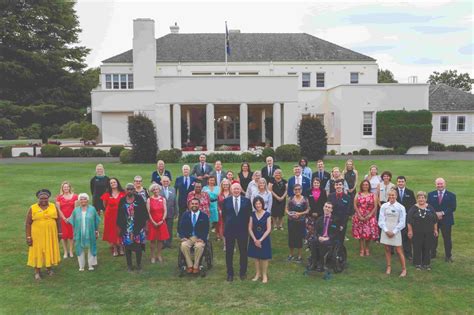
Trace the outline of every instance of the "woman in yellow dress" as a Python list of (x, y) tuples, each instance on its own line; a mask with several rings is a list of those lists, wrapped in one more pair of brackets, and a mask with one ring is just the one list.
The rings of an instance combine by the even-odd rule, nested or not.
[(40, 281), (41, 277), (40, 272), (42, 267), (46, 267), (48, 276), (53, 274), (51, 267), (57, 265), (60, 261), (59, 240), (61, 237), (61, 230), (60, 219), (55, 204), (48, 201), (52, 193), (48, 189), (43, 189), (37, 192), (38, 203), (32, 205), (28, 212), (26, 220), (26, 240), (29, 247), (28, 260), (27, 265), (35, 268), (35, 279)]

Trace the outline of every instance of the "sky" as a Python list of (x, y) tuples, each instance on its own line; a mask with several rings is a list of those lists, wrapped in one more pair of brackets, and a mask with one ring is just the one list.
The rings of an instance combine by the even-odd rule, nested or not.
[(133, 18), (151, 18), (155, 20), (155, 34), (157, 38), (170, 33), (169, 26), (176, 22), (180, 28), (180, 33), (224, 33), (226, 20), (230, 29), (238, 29), (244, 33), (307, 33), (375, 58), (380, 68), (391, 70), (400, 83), (408, 82), (408, 77), (417, 76), (420, 83), (425, 82), (433, 71), (442, 71), (451, 69), (469, 73), (473, 78), (474, 61), (473, 12), (474, 2), (441, 0), (429, 1), (348, 1), (309, 1), (303, 2), (259, 1), (232, 1), (222, 0), (217, 2), (189, 1), (176, 1), (170, 2), (146, 0), (131, 1), (117, 0), (100, 1), (84, 0), (77, 0), (76, 9), (82, 31), (80, 35), (80, 44), (90, 48), (91, 52), (86, 61), (89, 67), (99, 66), (103, 60), (132, 48)]

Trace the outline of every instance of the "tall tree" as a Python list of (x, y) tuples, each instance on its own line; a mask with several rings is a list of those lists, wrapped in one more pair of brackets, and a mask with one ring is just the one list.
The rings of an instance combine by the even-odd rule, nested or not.
[(394, 75), (393, 74), (390, 70), (386, 69), (387, 70), (379, 69), (378, 72), (378, 83), (398, 83), (398, 81), (394, 79)]
[(443, 83), (452, 87), (460, 89), (467, 92), (470, 92), (472, 88), (472, 84), (474, 84), (474, 79), (471, 79), (468, 73), (457, 73), (457, 70), (447, 70), (441, 73), (436, 71), (431, 74), (427, 82), (433, 85)]
[(85, 69), (84, 59), (90, 50), (78, 45), (78, 34), (81, 30), (74, 8), (75, 2), (57, 0), (50, 1), (0, 1), (0, 66), (0, 99), (10, 100), (20, 104), (34, 104), (47, 103), (78, 108), (90, 104), (90, 89), (83, 81), (85, 76), (91, 75)]

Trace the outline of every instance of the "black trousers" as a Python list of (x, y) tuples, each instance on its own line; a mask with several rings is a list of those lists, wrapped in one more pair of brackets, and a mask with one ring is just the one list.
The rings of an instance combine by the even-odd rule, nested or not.
[(413, 239), (413, 262), (415, 266), (420, 265), (426, 266), (430, 265), (431, 259), (431, 250), (432, 250), (435, 238), (432, 230), (427, 232), (419, 231), (414, 232)]
[(132, 252), (135, 252), (136, 258), (137, 267), (141, 269), (142, 249), (142, 248), (140, 244), (131, 244), (133, 245), (129, 245), (125, 246), (125, 253), (127, 264), (127, 265), (130, 269), (133, 265), (132, 260)]
[(168, 230), (170, 236), (168, 240), (164, 241), (164, 245), (169, 246), (171, 246), (172, 241), (174, 232), (173, 231), (173, 223), (174, 219), (172, 218), (167, 218), (166, 221), (167, 226)]
[(408, 237), (408, 228), (406, 227), (401, 231), (402, 237), (402, 244), (405, 257), (408, 259), (412, 257), (413, 257), (412, 252), (412, 242)]
[(247, 253), (248, 239), (248, 235), (245, 237), (238, 238), (234, 237), (225, 237), (226, 255), (226, 259), (227, 275), (232, 276), (234, 275), (233, 262), (235, 243), (237, 242), (239, 248), (240, 258), (240, 270), (239, 275), (242, 276), (246, 275), (247, 271), (248, 258)]
[(330, 248), (334, 243), (333, 242), (329, 240), (325, 242), (319, 242), (319, 240), (315, 240), (312, 244), (311, 253), (312, 253), (312, 257), (316, 263), (317, 268), (318, 267), (325, 267), (324, 264), (324, 258), (328, 252)]
[[(445, 257), (447, 258), (451, 258), (452, 254), (452, 242), (451, 235), (452, 225), (448, 225), (438, 224), (438, 234), (440, 230), (444, 241)], [(435, 256), (437, 251), (438, 242), (438, 238), (436, 237), (434, 241), (432, 254)]]

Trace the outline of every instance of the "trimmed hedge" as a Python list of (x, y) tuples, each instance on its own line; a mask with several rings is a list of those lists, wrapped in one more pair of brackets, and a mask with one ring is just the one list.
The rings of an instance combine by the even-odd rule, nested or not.
[(264, 160), (266, 160), (267, 157), (270, 156), (274, 158), (275, 158), (275, 151), (274, 149), (270, 147), (267, 147), (263, 149), (262, 154)]
[(107, 154), (104, 150), (100, 149), (97, 149), (92, 151), (92, 157), (106, 157), (107, 155)]
[(444, 144), (436, 142), (431, 142), (429, 145), (429, 151), (446, 151), (446, 146)]
[(162, 160), (166, 163), (175, 163), (179, 162), (179, 161), (182, 156), (182, 151), (178, 149), (174, 148), (175, 149), (165, 150), (160, 150), (156, 158), (158, 160)]
[(376, 144), (382, 146), (392, 148), (404, 147), (408, 149), (413, 146), (426, 146), (431, 143), (432, 125), (432, 115), (430, 111), (426, 110), (411, 111), (399, 110), (392, 110), (390, 111), (378, 111), (376, 117)]
[(132, 163), (132, 150), (125, 149), (120, 152), (120, 162), (125, 164), (130, 163)]
[(74, 156), (79, 157), (93, 157), (94, 152), (93, 154), (94, 149), (93, 148), (85, 147), (81, 147), (83, 148), (75, 149), (74, 152)]
[(301, 150), (299, 146), (298, 145), (290, 144), (286, 144), (278, 147), (275, 151), (276, 155), (276, 159), (279, 161), (292, 161), (294, 162), (299, 160), (301, 156)]
[(30, 157), (29, 153), (27, 152), (21, 152), (19, 155), (19, 157)]
[(120, 152), (125, 149), (124, 146), (120, 145), (116, 145), (111, 147), (109, 152), (112, 157), (118, 157), (120, 156)]
[(368, 155), (370, 154), (369, 150), (365, 149), (360, 149), (359, 151), (359, 155)]
[(68, 147), (65, 147), (61, 148), (59, 155), (61, 157), (74, 157), (74, 150), (72, 148)]
[[(230, 163), (253, 162), (262, 162), (263, 160), (262, 156), (255, 155), (249, 152), (244, 152), (240, 154), (236, 153), (212, 153), (206, 155), (206, 161), (209, 163), (213, 163), (219, 159), (222, 163)], [(191, 154), (184, 156), (180, 159), (180, 163), (189, 164), (193, 164), (198, 163), (199, 159), (199, 154)]]
[(390, 149), (381, 149), (383, 150), (377, 149), (373, 149), (375, 150), (370, 151), (370, 155), (394, 155), (395, 153), (395, 151)]
[(446, 146), (447, 151), (459, 152), (463, 152), (467, 151), (467, 147), (464, 145), (458, 145), (454, 144), (456, 145), (450, 145)]
[(299, 125), (298, 130), (298, 143), (301, 149), (301, 154), (306, 157), (310, 160), (314, 160), (316, 161), (324, 158), (327, 150), (327, 134), (323, 124), (320, 119), (313, 115), (311, 116), (302, 118)]
[(265, 160), (263, 156), (263, 153), (261, 156), (248, 152), (244, 152), (240, 155), (241, 161), (239, 162), (260, 162)]
[(3, 158), (11, 158), (12, 156), (12, 147), (10, 146), (7, 146), (3, 147), (3, 148), (1, 152)]
[(59, 157), (60, 153), (60, 147), (59, 145), (51, 144), (47, 144), (41, 147), (41, 156), (44, 157)]

